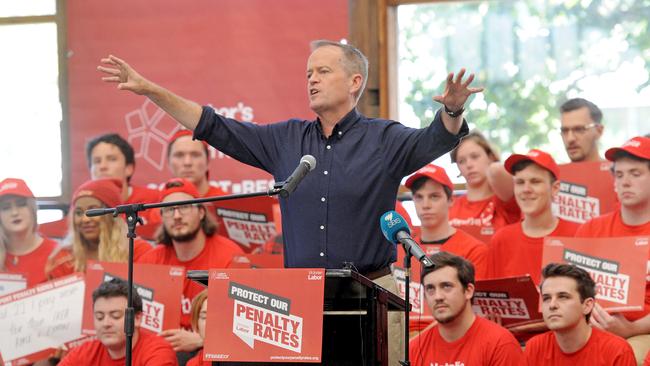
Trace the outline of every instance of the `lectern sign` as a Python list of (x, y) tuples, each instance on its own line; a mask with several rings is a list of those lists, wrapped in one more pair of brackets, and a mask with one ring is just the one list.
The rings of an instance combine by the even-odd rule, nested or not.
[(226, 360), (230, 362), (321, 362), (324, 277), (325, 271), (320, 269), (230, 269), (228, 270), (211, 270), (209, 280), (207, 330), (204, 355), (206, 361)]

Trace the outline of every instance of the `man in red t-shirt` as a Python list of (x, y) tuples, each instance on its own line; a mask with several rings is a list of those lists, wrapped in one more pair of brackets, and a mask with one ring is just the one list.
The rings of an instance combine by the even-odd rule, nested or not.
[(474, 293), (474, 269), (471, 263), (460, 257), (447, 252), (440, 252), (431, 256), (433, 266), (424, 268), (421, 275), (421, 282), (424, 288), (427, 305), (438, 323), (411, 340), (409, 346), (410, 361), (413, 366), (446, 365), (489, 365), (494, 366), (513, 365), (522, 365), (523, 355), (518, 343), (509, 331), (493, 322), (475, 315), (472, 310), (471, 299)]
[[(71, 351), (58, 365), (63, 366), (75, 366), (79, 365), (92, 366), (116, 366), (125, 365), (126, 345), (126, 335), (124, 331), (125, 313), (128, 296), (128, 284), (123, 280), (115, 278), (102, 284), (92, 293), (93, 303), (93, 318), (97, 339), (85, 343)], [(140, 332), (139, 328), (142, 312), (142, 301), (139, 295), (134, 290), (133, 295), (133, 307), (135, 311), (135, 326), (132, 341), (132, 366), (174, 366), (178, 365), (175, 353), (169, 343), (162, 338), (146, 332)]]
[[(182, 266), (189, 270), (207, 270), (213, 268), (224, 268), (228, 267), (233, 256), (244, 254), (243, 250), (234, 242), (222, 236), (216, 234), (216, 224), (202, 204), (163, 207), (160, 211), (163, 223), (158, 246), (143, 256), (138, 262)], [(190, 309), (192, 298), (205, 288), (195, 282), (186, 279), (184, 283), (182, 309), (181, 329), (166, 330), (161, 333), (172, 345), (175, 351), (190, 352), (202, 347), (202, 339), (198, 334), (190, 330)], [(181, 178), (174, 178), (165, 183), (160, 194), (160, 199), (164, 202), (187, 200), (201, 197), (191, 181)]]
[[(150, 203), (157, 202), (158, 194), (157, 190), (131, 184), (131, 179), (135, 171), (135, 155), (132, 146), (123, 138), (119, 135), (114, 133), (110, 133), (95, 137), (86, 144), (86, 155), (91, 177), (92, 180), (103, 178), (119, 179), (122, 183), (122, 200), (125, 204), (138, 203)], [(149, 216), (149, 211), (144, 211), (140, 213), (146, 223), (151, 223)]]
[(487, 248), (485, 244), (459, 229), (452, 227), (449, 222), (449, 209), (452, 203), (453, 185), (451, 181), (443, 168), (430, 163), (418, 171), (406, 180), (405, 186), (411, 190), (416, 211), (421, 223), (420, 233), (416, 239), (429, 255), (439, 251), (446, 251), (463, 257), (471, 262), (475, 268), (477, 280), (485, 278)]
[(543, 239), (547, 236), (573, 236), (578, 225), (556, 217), (552, 212), (553, 197), (559, 192), (559, 168), (553, 159), (548, 153), (534, 149), (525, 155), (513, 154), (506, 160), (504, 165), (507, 171), (514, 176), (514, 192), (516, 200), (524, 217), (522, 222), (505, 226), (494, 235), (489, 246), (488, 257), (488, 278), (498, 278), (530, 274), (533, 281), (539, 285), (542, 263)]
[[(613, 163), (614, 183), (620, 207), (615, 211), (593, 219), (582, 225), (576, 233), (576, 237), (601, 237), (650, 236), (650, 138), (644, 137), (635, 137), (618, 148), (612, 148), (606, 151), (605, 157)], [(639, 364), (650, 348), (650, 256), (649, 258), (644, 311), (621, 314), (609, 314), (596, 304), (592, 320), (592, 324), (627, 339), (632, 346)]]
[(543, 270), (543, 281), (540, 287), (542, 299), (542, 312), (545, 324), (551, 330), (532, 338), (526, 343), (525, 354), (528, 366), (544, 366), (548, 365), (561, 366), (590, 365), (597, 366), (635, 366), (636, 362), (631, 348), (624, 339), (589, 325), (589, 320), (595, 304), (595, 283), (588, 272), (574, 265), (550, 263)]

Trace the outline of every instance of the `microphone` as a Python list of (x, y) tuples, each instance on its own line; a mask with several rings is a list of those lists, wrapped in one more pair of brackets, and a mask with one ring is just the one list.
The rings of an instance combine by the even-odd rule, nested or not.
[(293, 172), (282, 184), (280, 191), (280, 196), (284, 198), (288, 197), (297, 187), (301, 180), (305, 177), (307, 173), (315, 169), (316, 165), (316, 159), (311, 155), (304, 155), (300, 160), (299, 164)]
[(433, 266), (432, 262), (420, 247), (416, 241), (411, 238), (409, 227), (405, 220), (400, 214), (395, 211), (388, 211), (381, 216), (380, 221), (380, 225), (382, 232), (386, 239), (395, 244), (400, 243), (403, 245), (407, 255), (411, 255), (427, 267)]
[(85, 212), (86, 216), (88, 217), (99, 216), (107, 214), (113, 214), (117, 211), (113, 208), (98, 208), (94, 209), (90, 209)]

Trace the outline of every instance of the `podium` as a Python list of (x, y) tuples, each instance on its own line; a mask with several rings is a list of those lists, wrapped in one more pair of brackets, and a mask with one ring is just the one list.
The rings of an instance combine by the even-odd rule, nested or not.
[[(321, 363), (275, 363), (271, 365), (306, 365), (371, 366), (388, 365), (388, 354), (387, 321), (388, 311), (403, 311), (406, 305), (405, 301), (357, 272), (350, 269), (327, 269), (325, 281), (323, 318), (323, 338)], [(187, 271), (187, 278), (207, 286), (208, 282), (208, 271), (203, 270), (197, 271)], [(263, 363), (245, 362), (213, 362), (213, 365), (260, 365)]]

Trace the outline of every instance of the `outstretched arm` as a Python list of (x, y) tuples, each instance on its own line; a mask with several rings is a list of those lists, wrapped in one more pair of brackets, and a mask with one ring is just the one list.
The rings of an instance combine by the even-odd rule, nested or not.
[[(464, 108), (464, 105), (470, 95), (481, 92), (484, 88), (474, 88), (468, 87), (474, 79), (474, 74), (470, 74), (466, 81), (463, 82), (463, 77), (466, 71), (463, 67), (458, 73), (454, 80), (454, 73), (449, 73), (445, 87), (442, 95), (434, 96), (433, 100), (442, 104), (451, 112), (457, 112)], [(446, 129), (452, 134), (457, 135), (461, 128), (463, 119), (461, 113), (454, 118), (445, 112), (441, 113), (443, 123)]]
[(102, 76), (103, 81), (111, 83), (117, 83), (117, 88), (121, 90), (127, 90), (139, 95), (144, 95), (166, 112), (173, 118), (188, 129), (194, 129), (198, 123), (202, 113), (202, 107), (197, 103), (181, 97), (143, 77), (137, 72), (127, 63), (119, 58), (111, 55), (106, 58), (101, 59), (101, 63), (108, 66), (99, 66), (96, 68), (107, 76)]

